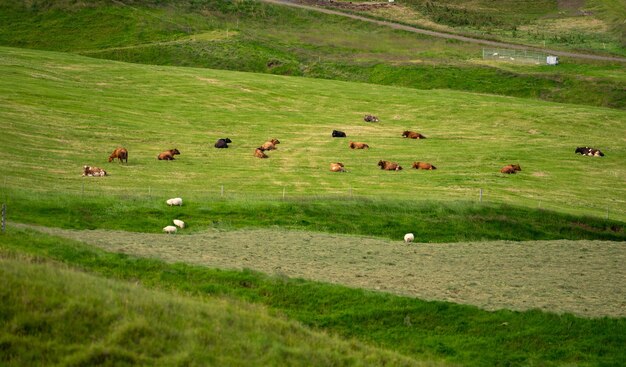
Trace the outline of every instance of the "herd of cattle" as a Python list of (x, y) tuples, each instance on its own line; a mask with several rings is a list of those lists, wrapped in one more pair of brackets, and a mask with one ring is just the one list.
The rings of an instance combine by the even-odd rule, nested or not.
[[(265, 152), (278, 149), (275, 147), (281, 142), (275, 138), (267, 141), (255, 149), (254, 156), (260, 158), (270, 158)], [(111, 162), (116, 159), (120, 162), (128, 163), (128, 150), (124, 148), (116, 148), (109, 157), (108, 161)], [(108, 175), (104, 169), (85, 165), (83, 168), (83, 176), (96, 177), (102, 177)], [(577, 147), (574, 153), (588, 156), (599, 157), (603, 157), (604, 153), (597, 149), (588, 147)], [(378, 165), (382, 170), (399, 171), (403, 169), (398, 163), (384, 160), (379, 160)], [(157, 156), (158, 160), (175, 160), (174, 156), (180, 154), (179, 150), (175, 148), (161, 153)], [(501, 168), (500, 172), (504, 174), (514, 174), (522, 169), (519, 164), (510, 164)], [(412, 163), (411, 168), (425, 170), (433, 170), (438, 169), (430, 163), (417, 161)], [(426, 139), (425, 136), (417, 132), (405, 130), (401, 135), (405, 138), (416, 139)], [(220, 138), (213, 146), (218, 149), (229, 148), (228, 144), (233, 142), (228, 138)], [(339, 162), (334, 162), (330, 164), (330, 172), (347, 172), (343, 163)], [(371, 147), (366, 143), (349, 141), (349, 149), (368, 149)], [(335, 138), (344, 138), (348, 136), (345, 132), (337, 130), (333, 130), (331, 136)], [(379, 122), (378, 116), (370, 115), (365, 115), (364, 122)]]

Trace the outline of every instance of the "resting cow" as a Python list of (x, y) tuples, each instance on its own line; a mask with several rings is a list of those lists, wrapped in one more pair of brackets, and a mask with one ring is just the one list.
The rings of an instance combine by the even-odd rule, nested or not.
[(127, 163), (128, 155), (128, 151), (124, 148), (116, 148), (110, 156), (108, 160), (110, 162), (117, 158), (120, 163), (124, 161)]
[(353, 142), (351, 141), (349, 145), (350, 148), (353, 149), (369, 149), (369, 145), (365, 143), (361, 142)]
[(263, 149), (264, 150), (273, 150), (277, 149), (275, 145), (280, 144), (280, 141), (276, 139), (270, 139), (272, 140), (267, 141), (261, 146)]
[(100, 177), (107, 176), (107, 172), (106, 171), (102, 169), (97, 167), (93, 167), (85, 165), (83, 168), (83, 172), (82, 176), (95, 177)]
[(520, 168), (519, 164), (512, 164), (510, 165), (504, 166), (500, 171), (501, 173), (510, 174), (515, 174), (517, 171), (521, 171), (521, 166)]
[(175, 149), (168, 150), (163, 152), (158, 155), (158, 160), (175, 160), (174, 155), (178, 155), (180, 154), (179, 150), (175, 148)]
[(586, 156), (593, 156), (600, 157), (604, 156), (604, 153), (597, 149), (588, 147), (580, 147), (576, 148), (575, 153), (579, 153)]
[(344, 164), (339, 162), (335, 162), (337, 163), (331, 163), (330, 166), (330, 171), (335, 172), (346, 172), (345, 167), (344, 169)]
[(332, 137), (346, 137), (346, 133), (342, 131), (334, 130), (332, 132)]
[(367, 115), (364, 116), (364, 121), (367, 122), (379, 122), (379, 120), (376, 116), (367, 114), (369, 115)]
[(268, 156), (264, 153), (265, 149), (263, 147), (259, 147), (255, 149), (254, 156), (258, 157), (259, 158), (269, 158), (269, 156)]
[(393, 170), (397, 171), (402, 170), (402, 167), (397, 163), (384, 160), (380, 160), (378, 163), (378, 165), (381, 169), (386, 170)]
[(419, 133), (411, 131), (404, 131), (402, 134), (402, 136), (406, 138), (417, 139), (425, 139), (426, 137)]
[(418, 169), (429, 170), (433, 170), (437, 169), (436, 167), (429, 163), (423, 162), (415, 162), (412, 164), (412, 168)]
[(223, 139), (218, 139), (216, 143), (214, 145), (215, 148), (228, 148), (228, 143), (232, 143), (232, 141), (228, 138), (221, 138)]

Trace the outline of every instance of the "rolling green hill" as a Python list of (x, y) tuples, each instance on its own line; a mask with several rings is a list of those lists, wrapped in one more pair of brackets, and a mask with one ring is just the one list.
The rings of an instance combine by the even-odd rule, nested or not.
[[(625, 113), (618, 110), (557, 104), (458, 92), (426, 91), (361, 84), (200, 69), (147, 66), (101, 61), (67, 54), (2, 48), (0, 70), (5, 77), (0, 85), (0, 120), (5, 128), (0, 138), (0, 153), (12, 157), (1, 162), (3, 193), (18, 219), (66, 226), (118, 228), (157, 231), (162, 227), (151, 224), (161, 216), (167, 198), (181, 196), (187, 202), (180, 213), (198, 216), (208, 225), (282, 225), (395, 237), (413, 222), (437, 232), (432, 241), (466, 240), (471, 238), (514, 239), (577, 238), (586, 232), (585, 238), (611, 238), (623, 236), (622, 224), (555, 215), (545, 210), (625, 220), (624, 162), (626, 158), (622, 137)], [(279, 138), (278, 150), (268, 152), (269, 159), (254, 158), (253, 150), (271, 137)], [(130, 150), (129, 164), (107, 163), (108, 154), (119, 145)], [(102, 178), (81, 177), (83, 164), (106, 168), (111, 176)], [(573, 154), (576, 147), (586, 145), (602, 149), (607, 157), (595, 158)], [(157, 161), (158, 152), (176, 147), (183, 153), (174, 162)], [(376, 163), (381, 159), (396, 161), (406, 168), (399, 172), (381, 171)], [(498, 173), (502, 165), (519, 162), (524, 171), (510, 176)], [(434, 171), (410, 170), (412, 161), (428, 161), (439, 168)], [(423, 140), (403, 139), (400, 134), (406, 129), (418, 130), (429, 138)], [(214, 149), (213, 144), (219, 137), (229, 137), (234, 141), (229, 149)], [(348, 173), (329, 173), (329, 163), (335, 161), (344, 162)], [(348, 140), (364, 141), (371, 145), (369, 150), (349, 150)], [(376, 113), (382, 120), (378, 123), (363, 123), (365, 113)], [(346, 130), (348, 139), (331, 138), (332, 129)], [(370, 213), (356, 222), (354, 212)], [(61, 209), (60, 219), (47, 215)], [(477, 202), (482, 188), (484, 206)], [(499, 205), (507, 204), (525, 208), (521, 210)], [(457, 218), (459, 227), (452, 225), (451, 218)]]
[(179, 2), (169, 5), (143, 0), (125, 6), (121, 3), (102, 0), (87, 3), (34, 1), (28, 2), (0, 1), (0, 45), (73, 52), (95, 57), (148, 64), (190, 66), (363, 82), (423, 89), (452, 89), (590, 105), (624, 108), (626, 77), (622, 63), (591, 62), (564, 59), (558, 68), (541, 65), (512, 64), (482, 61), (481, 47), (456, 41), (421, 36), (335, 16), (254, 1), (223, 2), (219, 1)]

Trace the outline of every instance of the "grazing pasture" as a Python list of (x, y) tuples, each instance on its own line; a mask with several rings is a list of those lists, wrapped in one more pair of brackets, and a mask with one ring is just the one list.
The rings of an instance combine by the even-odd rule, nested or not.
[[(608, 209), (612, 219), (626, 219), (626, 152), (623, 133), (626, 112), (612, 109), (568, 105), (449, 91), (422, 91), (362, 84), (213, 70), (125, 64), (51, 52), (0, 48), (0, 121), (4, 129), (0, 137), (0, 154), (12, 158), (0, 161), (2, 193), (46, 195), (52, 193), (76, 195), (84, 193), (124, 197), (165, 199), (180, 196), (204, 202), (220, 195), (223, 186), (226, 192), (239, 198), (293, 196), (344, 196), (379, 197), (392, 195), (396, 199), (425, 199), (437, 201), (477, 200), (480, 189), (484, 190), (484, 200), (603, 217)], [(97, 180), (85, 180), (81, 175), (83, 165), (105, 165), (112, 146), (125, 146), (135, 157), (124, 165), (106, 165), (108, 176)], [(417, 159), (437, 163), (438, 170), (427, 177), (414, 170), (405, 170), (391, 175), (375, 166), (380, 159), (388, 159), (408, 167)], [(273, 136), (281, 137), (280, 149), (270, 159), (258, 160), (252, 153), (259, 143)], [(355, 152), (345, 148), (345, 140), (332, 138), (328, 132), (340, 127), (353, 139), (366, 141), (376, 149)], [(178, 147), (184, 157), (170, 162), (158, 162), (155, 155), (165, 147)], [(576, 147), (588, 145), (601, 149), (607, 157), (593, 160), (573, 153)], [(238, 143), (228, 149), (212, 149), (214, 136), (228, 136)], [(430, 137), (419, 142), (399, 136), (406, 127), (412, 127)], [(511, 162), (518, 162), (525, 170), (506, 178), (497, 171)], [(351, 169), (348, 175), (335, 175), (328, 171), (328, 162), (340, 161)], [(368, 124), (362, 121), (363, 114), (375, 110), (384, 123)]]

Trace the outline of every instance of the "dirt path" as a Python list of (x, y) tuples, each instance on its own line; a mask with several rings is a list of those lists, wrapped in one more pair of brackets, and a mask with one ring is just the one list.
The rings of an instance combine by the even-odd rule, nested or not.
[(427, 35), (436, 37), (459, 40), (460, 41), (481, 44), (496, 47), (500, 47), (512, 49), (528, 50), (537, 51), (549, 54), (575, 58), (608, 61), (626, 62), (626, 58), (585, 54), (553, 50), (533, 47), (480, 39), (447, 33), (427, 30), (401, 24), (373, 19), (366, 17), (320, 7), (304, 5), (297, 3), (293, 0), (262, 0), (262, 1), (275, 4), (296, 7), (319, 12), (347, 17), (354, 19), (368, 22), (400, 30)]
[(487, 310), (507, 309), (524, 310), (536, 308), (557, 313), (567, 312), (588, 317), (626, 317), (626, 243), (593, 241), (480, 242), (440, 244), (405, 244), (401, 241), (283, 230), (246, 230), (227, 232), (211, 231), (187, 235), (148, 234), (98, 230), (75, 231), (38, 227), (32, 227), (44, 232), (84, 242), (105, 250), (161, 259), (170, 262), (183, 262), (227, 269), (251, 269), (270, 274), (277, 274), (387, 292), (429, 300), (440, 300), (474, 305)]

